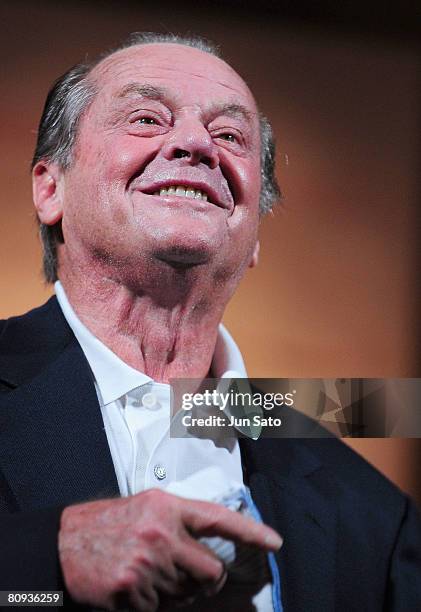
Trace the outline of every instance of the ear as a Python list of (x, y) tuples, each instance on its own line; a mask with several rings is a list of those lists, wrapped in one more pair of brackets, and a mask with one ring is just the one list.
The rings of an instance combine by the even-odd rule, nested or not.
[(257, 266), (259, 258), (260, 244), (259, 240), (258, 239), (255, 245), (252, 257), (249, 264), (249, 267), (252, 268), (256, 266)]
[(59, 221), (63, 215), (62, 200), (60, 186), (60, 180), (62, 175), (62, 171), (57, 164), (40, 160), (34, 167), (32, 173), (33, 199), (40, 222), (47, 225), (53, 225)]

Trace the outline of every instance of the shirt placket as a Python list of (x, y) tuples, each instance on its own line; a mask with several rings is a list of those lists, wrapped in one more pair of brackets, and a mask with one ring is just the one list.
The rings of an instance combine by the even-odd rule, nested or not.
[(176, 455), (175, 448), (169, 435), (170, 427), (170, 389), (168, 385), (154, 383), (153, 387), (158, 401), (163, 406), (163, 417), (157, 429), (157, 435), (150, 453), (145, 475), (145, 488), (158, 488), (165, 489), (169, 484), (175, 480), (176, 468)]
[(165, 488), (170, 481), (173, 470), (166, 440), (168, 436), (169, 422), (168, 418), (169, 412), (169, 391), (165, 388), (168, 386), (155, 383), (147, 383), (129, 393), (126, 406), (125, 417), (132, 441), (132, 467), (129, 479), (129, 489), (132, 494), (152, 487)]

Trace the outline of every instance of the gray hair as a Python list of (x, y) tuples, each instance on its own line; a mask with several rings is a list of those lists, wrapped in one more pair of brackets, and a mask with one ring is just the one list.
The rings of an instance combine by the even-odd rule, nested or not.
[[(88, 78), (93, 68), (107, 57), (118, 51), (137, 45), (157, 43), (172, 43), (192, 47), (211, 54), (217, 57), (221, 57), (218, 47), (201, 37), (195, 36), (183, 37), (178, 35), (147, 32), (135, 32), (118, 47), (104, 53), (92, 62), (77, 64), (56, 80), (48, 94), (40, 121), (36, 146), (32, 162), (32, 168), (41, 160), (57, 163), (64, 170), (70, 166), (79, 123), (81, 118), (97, 93), (96, 85)], [(260, 114), (261, 158), (261, 188), (259, 208), (261, 216), (270, 211), (274, 203), (282, 198), (275, 174), (275, 145), (272, 128), (269, 122), (264, 116)], [(43, 249), (43, 270), (46, 281), (51, 284), (57, 280), (57, 245), (64, 242), (60, 221), (51, 226), (39, 222), (39, 228)]]

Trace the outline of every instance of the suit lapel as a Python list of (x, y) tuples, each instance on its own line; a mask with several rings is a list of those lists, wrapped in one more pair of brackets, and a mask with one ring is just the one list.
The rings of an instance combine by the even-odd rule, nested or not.
[[(119, 495), (118, 487), (91, 372), (83, 353), (74, 336), (70, 334), (67, 338), (67, 344), (58, 351), (50, 361), (43, 356), (45, 363), (38, 374), (12, 391), (0, 396), (0, 466), (16, 499), (20, 511), (57, 505), (63, 505), (89, 499)], [(69, 333), (64, 322), (58, 321), (57, 316), (49, 322), (61, 330), (60, 338)], [(32, 360), (27, 356), (26, 370), (36, 371), (35, 355)]]
[(262, 515), (263, 520), (278, 530), (284, 538), (284, 544), (277, 556), (281, 579), (282, 599), (285, 611), (302, 612), (333, 612), (335, 604), (335, 577), (334, 572), (336, 541), (336, 514), (326, 482), (326, 478), (318, 480), (318, 472), (323, 469), (319, 461), (302, 441), (290, 439), (241, 441), (241, 447), (252, 496)]

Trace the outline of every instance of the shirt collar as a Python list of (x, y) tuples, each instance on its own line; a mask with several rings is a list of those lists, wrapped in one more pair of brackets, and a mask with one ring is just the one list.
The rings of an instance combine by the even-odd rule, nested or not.
[[(152, 378), (128, 365), (96, 337), (90, 331), (80, 320), (73, 309), (60, 282), (59, 280), (54, 284), (57, 299), (64, 316), (80, 345), (93, 372), (99, 390), (103, 405), (115, 401), (132, 390), (148, 383), (154, 382)], [(226, 328), (220, 323), (211, 367), (214, 378), (246, 378), (247, 374), (241, 353), (236, 343)]]

